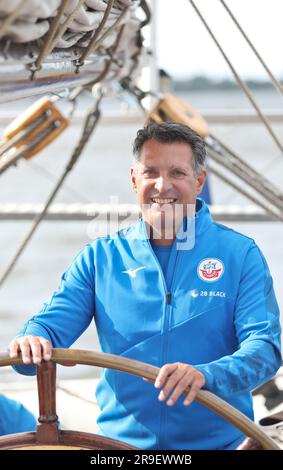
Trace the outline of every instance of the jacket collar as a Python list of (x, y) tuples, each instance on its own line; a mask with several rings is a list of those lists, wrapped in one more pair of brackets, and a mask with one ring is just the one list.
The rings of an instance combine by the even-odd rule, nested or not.
[(195, 217), (196, 227), (196, 231), (197, 235), (199, 235), (208, 229), (209, 227), (213, 222), (213, 220), (209, 209), (207, 205), (203, 199), (199, 198), (197, 198), (196, 203), (196, 212)]

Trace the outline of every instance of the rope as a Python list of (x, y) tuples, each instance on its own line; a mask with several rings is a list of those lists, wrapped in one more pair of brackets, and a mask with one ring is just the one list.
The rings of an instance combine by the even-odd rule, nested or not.
[[(263, 195), (273, 203), (277, 200), (277, 205), (280, 206), (280, 210), (283, 210), (283, 195), (282, 191), (278, 188), (264, 176), (262, 171), (260, 175), (260, 173), (242, 159), (225, 144), (218, 138), (214, 135), (210, 133), (210, 138), (212, 139), (214, 146), (206, 141), (207, 146), (217, 151), (224, 158), (225, 164), (232, 163), (234, 171), (239, 170), (243, 174), (245, 178), (249, 177), (250, 179), (246, 181), (249, 183), (254, 179), (254, 183), (257, 184), (257, 190), (262, 192)], [(266, 195), (264, 192), (265, 189)]]
[(94, 81), (89, 82), (84, 86), (87, 87), (92, 86), (102, 81), (107, 75), (113, 62), (113, 58), (115, 53), (116, 52), (122, 37), (125, 26), (126, 25), (122, 25), (118, 33), (115, 43), (112, 47), (112, 51), (110, 57), (110, 58), (106, 63), (105, 68), (101, 73)]
[(229, 170), (232, 174), (237, 176), (243, 181), (247, 183), (248, 186), (253, 188), (254, 190), (277, 208), (283, 214), (283, 193), (270, 182), (270, 181), (249, 165), (237, 155), (233, 152), (218, 139), (212, 135), (210, 135), (211, 144), (207, 138), (206, 143), (209, 150), (210, 148), (211, 155), (219, 164)]
[(0, 157), (2, 158), (5, 153), (19, 142), (26, 137), (34, 130), (43, 122), (46, 120), (46, 113), (43, 114), (43, 115), (36, 119), (29, 125), (16, 134), (15, 135), (15, 136), (8, 140), (2, 143), (0, 143)]
[(14, 165), (20, 158), (25, 157), (29, 150), (30, 150), (41, 142), (50, 133), (50, 129), (56, 127), (56, 123), (54, 121), (49, 127), (45, 128), (35, 137), (29, 143), (24, 143), (19, 147), (12, 151), (12, 147), (16, 145), (20, 141), (32, 133), (32, 131), (38, 127), (38, 125), (46, 119), (46, 112), (44, 114), (35, 120), (28, 126), (15, 135), (15, 136), (3, 144), (0, 148), (0, 175), (4, 173), (10, 166)]
[(237, 27), (254, 53), (269, 76), (274, 86), (280, 94), (283, 94), (283, 88), (282, 86), (273, 74), (251, 41), (239, 23), (235, 16), (231, 11), (227, 5), (224, 0), (219, 0), (222, 4)]
[(225, 60), (233, 74), (240, 87), (243, 91), (257, 113), (259, 117), (269, 133), (276, 144), (283, 154), (283, 147), (281, 143), (264, 115), (261, 111), (259, 107), (251, 94), (250, 90), (240, 77), (226, 54), (207, 23), (204, 18), (195, 4), (193, 0), (189, 0), (192, 6), (201, 20), (208, 32), (218, 48)]
[(16, 164), (18, 160), (22, 158), (24, 153), (29, 150), (29, 145), (25, 144), (27, 145), (23, 145), (11, 154), (8, 154), (8, 155), (1, 158), (0, 163), (0, 175), (4, 173), (9, 167)]
[(75, 392), (70, 390), (67, 388), (59, 384), (56, 387), (56, 389), (62, 391), (67, 394), (80, 400), (95, 406), (98, 406), (96, 402), (96, 401), (86, 398)]
[(110, 69), (111, 65), (114, 61), (114, 55), (118, 47), (122, 37), (125, 25), (122, 25), (119, 31), (115, 42), (110, 51), (108, 48), (107, 52), (111, 60), (106, 61), (105, 68), (97, 78), (93, 81), (89, 82), (83, 86), (79, 86), (72, 90), (70, 94), (68, 99), (71, 104), (72, 102), (72, 108), (68, 117), (72, 117), (75, 109), (77, 99), (80, 94), (87, 89), (103, 80), (107, 75)]
[(60, 38), (62, 37), (69, 25), (73, 20), (77, 12), (82, 5), (86, 0), (80, 0), (70, 15), (66, 19), (59, 29), (57, 31), (57, 27), (62, 16), (63, 15), (65, 6), (68, 0), (63, 0), (57, 15), (52, 26), (52, 30), (48, 34), (47, 38), (42, 50), (40, 51), (39, 55), (34, 64), (31, 64), (29, 67), (31, 71), (31, 80), (35, 79), (35, 74), (41, 67), (41, 65), (46, 56), (51, 52)]
[(60, 23), (61, 17), (63, 16), (65, 7), (68, 1), (69, 0), (62, 0), (62, 2), (60, 6), (57, 14), (53, 19), (50, 25), (50, 28), (47, 35), (46, 40), (43, 47), (40, 51), (38, 56), (35, 62), (29, 67), (32, 72), (31, 79), (34, 79), (35, 73), (36, 71), (40, 70), (42, 62), (49, 53), (50, 51), (50, 45), (51, 45), (57, 30)]
[(76, 68), (75, 72), (77, 73), (79, 72), (79, 68), (84, 65), (85, 60), (89, 54), (92, 47), (97, 39), (107, 20), (110, 14), (114, 1), (115, 0), (109, 0), (109, 1), (106, 8), (101, 22), (95, 32), (88, 45), (85, 49), (81, 56), (76, 62)]
[[(86, 0), (80, 0), (76, 7), (56, 33), (56, 29), (60, 19), (63, 14), (65, 5), (67, 0), (63, 0), (60, 9), (50, 30), (43, 48), (35, 62), (29, 66), (31, 73), (31, 81), (35, 78), (36, 71), (40, 70), (42, 62), (53, 49), (58, 41), (63, 35), (69, 25), (72, 21), (77, 11)], [(95, 32), (93, 37), (81, 57), (75, 63), (76, 67), (75, 72), (78, 73), (80, 68), (84, 63), (84, 61), (89, 54), (98, 48), (105, 38), (111, 34), (121, 22), (128, 11), (129, 7), (125, 8), (121, 14), (117, 19), (112, 26), (107, 29), (107, 31), (98, 38), (99, 34), (103, 28), (110, 14), (114, 1), (115, 0), (109, 0), (101, 22)]]
[(131, 57), (133, 64), (129, 72), (129, 76), (132, 76), (135, 70), (138, 66), (139, 64), (138, 60), (141, 53), (141, 50), (143, 46), (143, 38), (142, 33), (141, 31), (143, 27), (148, 25), (150, 23), (151, 19), (151, 11), (146, 1), (147, 0), (141, 0), (140, 5), (140, 6), (144, 13), (146, 17), (144, 21), (140, 24), (140, 27), (137, 34), (136, 43), (138, 49), (136, 53), (134, 53)]
[(109, 36), (116, 28), (119, 25), (126, 14), (128, 12), (129, 8), (127, 8), (123, 10), (123, 11), (111, 27), (108, 28), (94, 44), (92, 44), (92, 47), (91, 47), (89, 52), (93, 52), (97, 49), (107, 36)]
[(71, 171), (78, 160), (83, 150), (94, 130), (99, 120), (100, 116), (99, 106), (103, 96), (101, 92), (99, 99), (98, 98), (94, 107), (87, 115), (84, 125), (82, 134), (78, 144), (75, 148), (67, 165), (63, 173), (49, 197), (41, 213), (36, 216), (30, 229), (19, 246), (17, 251), (8, 266), (0, 276), (0, 287), (2, 287), (18, 260), (42, 220), (45, 216), (51, 204), (56, 196), (69, 172)]
[[(273, 216), (275, 221), (277, 220), (283, 222), (283, 212), (278, 213), (271, 207), (267, 204), (251, 194), (246, 190), (245, 190), (243, 186), (234, 182), (228, 177), (219, 171), (212, 165), (208, 163), (208, 170), (220, 179), (226, 183), (234, 189), (242, 194), (257, 205), (264, 209), (268, 213)], [(215, 157), (215, 152), (208, 150), (209, 155), (213, 158)]]
[[(49, 181), (53, 182), (57, 179), (55, 175), (51, 172), (34, 161), (30, 160), (31, 161), (27, 161), (28, 167), (30, 168), (36, 173), (42, 176)], [(94, 202), (87, 198), (80, 192), (71, 187), (66, 184), (65, 185), (62, 189), (64, 192), (69, 194), (69, 196), (73, 197), (76, 202), (80, 201), (81, 203), (92, 204), (90, 203)]]
[(80, 8), (85, 2), (87, 0), (79, 0), (79, 1), (75, 8), (72, 12), (66, 19), (65, 21), (61, 26), (59, 30), (54, 38), (50, 47), (51, 49), (49, 50), (52, 50), (55, 46), (58, 40), (62, 37), (66, 30), (73, 20), (77, 12)]
[(140, 6), (145, 14), (146, 18), (145, 19), (141, 24), (141, 28), (142, 28), (150, 23), (151, 19), (151, 11), (146, 1), (147, 0), (141, 0), (140, 5)]
[(1, 26), (0, 31), (0, 39), (2, 38), (5, 33), (7, 29), (10, 25), (19, 15), (22, 8), (28, 0), (21, 0), (21, 1), (16, 7), (14, 11), (6, 18)]

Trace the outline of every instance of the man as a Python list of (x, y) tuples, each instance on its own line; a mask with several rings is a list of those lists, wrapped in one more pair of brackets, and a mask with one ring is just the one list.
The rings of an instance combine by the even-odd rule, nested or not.
[[(251, 390), (274, 375), (281, 363), (279, 343), (279, 314), (270, 276), (265, 260), (253, 240), (219, 224), (214, 223), (204, 202), (196, 198), (205, 183), (205, 146), (199, 136), (186, 126), (174, 123), (152, 124), (138, 131), (134, 146), (135, 163), (131, 171), (132, 184), (143, 216), (136, 225), (120, 231), (113, 236), (99, 238), (81, 252), (64, 275), (59, 289), (41, 312), (30, 320), (10, 346), (11, 357), (16, 357), (21, 350), (25, 365), (50, 359), (50, 347), (69, 347), (82, 333), (94, 318), (103, 351), (143, 361), (161, 367), (154, 386), (131, 375), (105, 369), (96, 391), (97, 400), (101, 410), (98, 422), (102, 434), (127, 442), (142, 449), (234, 449), (244, 438), (240, 431), (210, 410), (193, 401), (198, 390), (203, 387), (219, 395), (251, 418), (253, 418)], [(34, 366), (16, 366), (23, 373), (33, 373)], [(185, 398), (180, 395), (188, 386), (190, 390)]]

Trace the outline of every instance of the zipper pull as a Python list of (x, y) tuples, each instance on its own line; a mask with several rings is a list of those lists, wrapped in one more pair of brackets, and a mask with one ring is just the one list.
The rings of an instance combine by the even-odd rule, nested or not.
[(166, 295), (166, 302), (167, 304), (171, 304), (172, 297), (171, 292), (167, 292)]

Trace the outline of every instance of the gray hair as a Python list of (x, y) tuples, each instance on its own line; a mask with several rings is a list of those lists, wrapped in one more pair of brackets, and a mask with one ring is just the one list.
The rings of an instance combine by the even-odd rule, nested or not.
[(169, 143), (180, 142), (185, 143), (191, 147), (193, 154), (192, 167), (195, 175), (198, 176), (202, 170), (206, 168), (206, 149), (204, 140), (194, 131), (186, 125), (174, 122), (166, 122), (159, 124), (151, 122), (143, 128), (138, 130), (136, 137), (133, 144), (133, 153), (136, 161), (139, 161), (142, 147), (145, 142), (152, 139), (162, 143)]

